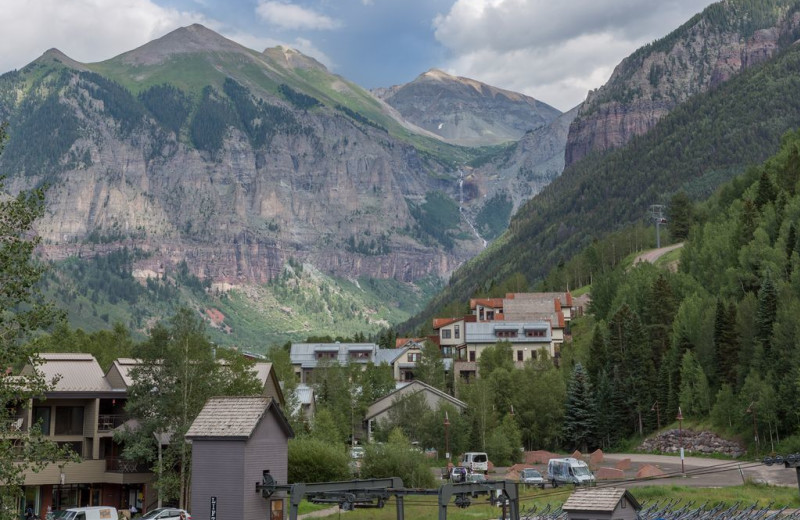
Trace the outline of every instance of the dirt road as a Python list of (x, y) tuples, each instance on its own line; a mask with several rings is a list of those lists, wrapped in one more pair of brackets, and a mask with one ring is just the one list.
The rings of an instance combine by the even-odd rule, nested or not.
[(633, 263), (635, 265), (640, 262), (648, 262), (653, 263), (659, 258), (665, 254), (676, 249), (683, 247), (684, 243), (679, 243), (657, 249), (650, 250), (636, 257)]

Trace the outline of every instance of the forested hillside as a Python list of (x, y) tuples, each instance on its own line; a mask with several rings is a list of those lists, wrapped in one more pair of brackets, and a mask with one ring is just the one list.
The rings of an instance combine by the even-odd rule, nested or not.
[(505, 234), (486, 251), (454, 273), (447, 288), (432, 301), (423, 313), (406, 323), (403, 328), (411, 330), (428, 326), (435, 313), (450, 302), (467, 300), (476, 295), (485, 295), (522, 274), (530, 287), (535, 286), (550, 270), (599, 238), (644, 220), (650, 204), (665, 204), (682, 189), (696, 200), (709, 196), (716, 187), (743, 171), (747, 165), (757, 164), (776, 152), (781, 134), (800, 125), (800, 100), (796, 94), (800, 86), (800, 48), (794, 47), (761, 66), (748, 71), (706, 94), (697, 95), (665, 117), (650, 133), (634, 139), (627, 147), (599, 156), (591, 156), (567, 168), (564, 173), (518, 211)]
[[(797, 347), (800, 337), (800, 241), (797, 234), (800, 223), (800, 130), (786, 135), (778, 154), (724, 187), (701, 212), (712, 217), (692, 229), (682, 253), (677, 274), (644, 263), (626, 271), (618, 269), (597, 276), (592, 287), (592, 312), (596, 323), (589, 348), (574, 357), (584, 365), (595, 396), (565, 410), (565, 429), (578, 409), (589, 407), (595, 419), (581, 434), (591, 436), (590, 444), (607, 446), (641, 429), (646, 432), (656, 427), (655, 402), (659, 402), (661, 417), (671, 421), (677, 414), (679, 405), (685, 419), (709, 420), (719, 429), (747, 438), (754, 427), (759, 433), (758, 450), (773, 449), (778, 442), (798, 433), (800, 418), (795, 412), (798, 408), (800, 357)], [(566, 445), (587, 439), (565, 437)], [(796, 450), (794, 443), (785, 449)]]

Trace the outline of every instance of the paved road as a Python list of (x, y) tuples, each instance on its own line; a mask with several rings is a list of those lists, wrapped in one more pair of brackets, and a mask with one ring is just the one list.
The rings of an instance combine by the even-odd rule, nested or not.
[(630, 458), (634, 467), (652, 463), (666, 474), (675, 476), (654, 481), (639, 481), (626, 483), (631, 486), (659, 484), (675, 484), (702, 487), (719, 487), (739, 485), (746, 480), (784, 486), (799, 486), (795, 470), (787, 469), (783, 466), (767, 466), (755, 461), (742, 460), (740, 461), (715, 459), (699, 457), (685, 457), (684, 462), (685, 475), (681, 474), (681, 462), (679, 457), (662, 455), (638, 454), (607, 454), (601, 466), (613, 467), (619, 460)]

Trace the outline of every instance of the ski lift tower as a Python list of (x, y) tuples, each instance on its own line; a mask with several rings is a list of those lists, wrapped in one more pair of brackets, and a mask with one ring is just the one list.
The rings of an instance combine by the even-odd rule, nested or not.
[(656, 228), (657, 248), (660, 248), (660, 225), (664, 224), (668, 221), (664, 216), (664, 205), (655, 204), (650, 206), (650, 217), (655, 223)]

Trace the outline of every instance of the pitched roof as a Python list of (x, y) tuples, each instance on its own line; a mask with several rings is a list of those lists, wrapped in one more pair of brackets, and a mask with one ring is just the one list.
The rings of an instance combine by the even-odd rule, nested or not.
[(474, 310), (479, 305), (492, 308), (503, 308), (504, 300), (503, 298), (477, 298), (475, 299), (470, 299), (470, 309)]
[(415, 380), (401, 387), (398, 385), (394, 391), (375, 401), (369, 406), (364, 419), (370, 419), (382, 413), (393, 406), (395, 398), (413, 395), (422, 391), (427, 391), (463, 410), (467, 408), (467, 404), (434, 387), (419, 380)]
[[(96, 360), (91, 354), (75, 353), (43, 353), (39, 355), (42, 362), (36, 369), (49, 381), (57, 380), (50, 392), (105, 392), (113, 390), (105, 378), (105, 374)], [(26, 366), (23, 370), (23, 374), (31, 374), (32, 366)]]
[(433, 323), (433, 329), (436, 330), (440, 328), (451, 324), (457, 322), (465, 320), (463, 317), (452, 317), (450, 318), (434, 318)]
[(213, 397), (208, 400), (190, 427), (185, 436), (191, 439), (204, 438), (209, 439), (248, 439), (267, 412), (271, 410), (277, 413), (279, 421), (289, 437), (293, 436), (292, 430), (274, 399), (259, 396), (253, 397)]
[(112, 367), (116, 369), (123, 381), (126, 387), (130, 387), (134, 382), (130, 374), (131, 370), (139, 364), (140, 360), (132, 358), (119, 358), (113, 361)]
[(641, 506), (632, 494), (627, 490), (623, 488), (607, 487), (601, 488), (589, 488), (576, 490), (567, 500), (561, 508), (565, 511), (592, 511), (613, 512), (623, 497), (637, 510), (641, 509)]

